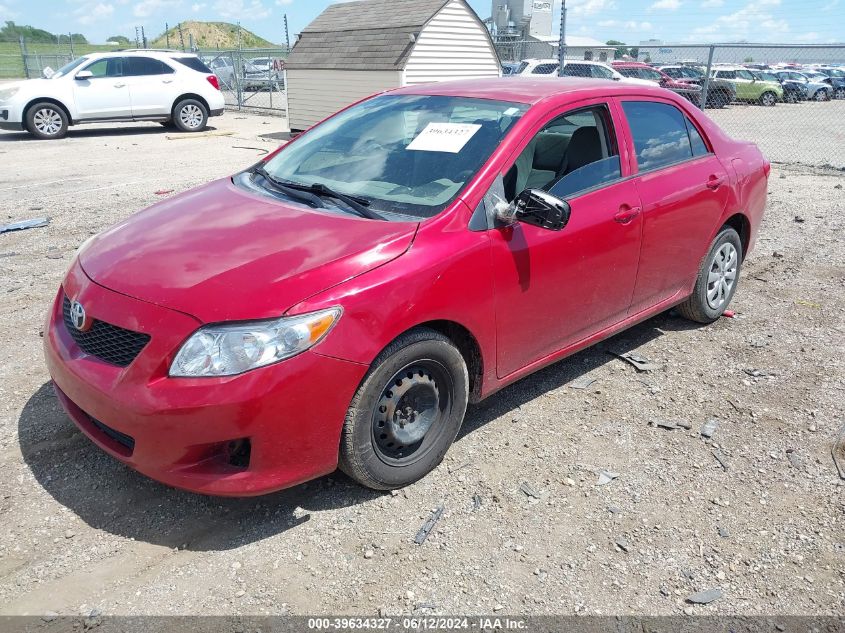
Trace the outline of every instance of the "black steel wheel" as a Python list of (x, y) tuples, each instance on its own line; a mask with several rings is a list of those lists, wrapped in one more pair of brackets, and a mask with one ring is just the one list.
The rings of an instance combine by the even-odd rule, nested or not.
[(424, 476), (439, 464), (457, 434), (466, 411), (469, 379), (466, 364), (460, 352), (448, 338), (440, 333), (426, 328), (417, 328), (401, 336), (388, 346), (374, 362), (354, 397), (346, 417), (340, 443), (339, 462), (340, 468), (359, 483), (372, 488), (385, 490), (405, 486)]

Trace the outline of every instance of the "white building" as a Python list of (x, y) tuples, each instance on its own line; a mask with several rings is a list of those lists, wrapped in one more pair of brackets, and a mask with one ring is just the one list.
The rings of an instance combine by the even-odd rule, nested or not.
[(304, 29), (286, 61), (289, 123), (292, 130), (304, 130), (351, 103), (375, 93), (398, 87), (453, 79), (494, 77), (501, 76), (501, 67), (488, 31), (465, 0), (358, 0), (332, 4)]
[(552, 32), (552, 10), (553, 4), (551, 0), (492, 0), (492, 7), (491, 14), (494, 31), (499, 36), (515, 36), (521, 38), (526, 38), (530, 37), (539, 38), (550, 36)]

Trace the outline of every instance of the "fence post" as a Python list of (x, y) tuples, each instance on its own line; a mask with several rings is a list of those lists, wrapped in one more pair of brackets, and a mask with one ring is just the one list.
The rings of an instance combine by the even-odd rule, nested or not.
[(21, 35), (19, 38), (19, 42), (21, 53), (24, 69), (25, 76), (28, 80), (30, 76), (28, 65), (28, 57), (27, 50), (24, 37)]
[(70, 51), (72, 59), (75, 59), (75, 55), (73, 45), (73, 34), (69, 32), (69, 37)]
[(702, 88), (701, 107), (702, 110), (706, 109), (707, 103), (710, 80), (711, 70), (713, 61), (715, 46), (711, 44), (709, 47), (708, 59), (707, 64), (705, 78)]

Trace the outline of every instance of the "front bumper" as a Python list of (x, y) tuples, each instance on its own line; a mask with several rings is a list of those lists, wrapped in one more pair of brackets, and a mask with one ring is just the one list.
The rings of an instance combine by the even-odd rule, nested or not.
[[(167, 485), (210, 495), (247, 496), (272, 492), (331, 472), (336, 468), (340, 433), (348, 405), (367, 367), (309, 352), (277, 364), (234, 377), (202, 379), (169, 378), (166, 371), (179, 346), (201, 323), (186, 315), (110, 291), (90, 281), (76, 263), (68, 274), (52, 306), (45, 331), (45, 356), (60, 401), (77, 426), (101, 449), (132, 468)], [(151, 335), (151, 340), (130, 365), (122, 369), (82, 352), (70, 335), (61, 316), (64, 293), (84, 304), (92, 318)], [(243, 446), (248, 439), (250, 448), (247, 464), (232, 459), (232, 446)]]
[(24, 129), (18, 109), (14, 107), (6, 105), (0, 105), (0, 130), (20, 131)]

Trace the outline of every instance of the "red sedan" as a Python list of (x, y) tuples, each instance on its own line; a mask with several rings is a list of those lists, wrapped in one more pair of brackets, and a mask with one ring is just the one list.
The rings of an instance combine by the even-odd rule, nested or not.
[(361, 484), (390, 490), (420, 479), (441, 461), (464, 419), (466, 407), (530, 373), (672, 307), (696, 322), (709, 323), (721, 316), (736, 292), (742, 261), (753, 246), (765, 204), (769, 165), (754, 145), (732, 140), (687, 101), (663, 89), (580, 79), (542, 80), (503, 79), (467, 81), (403, 88), (362, 101), (324, 121), (246, 171), (162, 201), (84, 243), (56, 295), (45, 336), (46, 360), (61, 402), (80, 429), (103, 450), (138, 471), (173, 486), (213, 495), (255, 495), (294, 485), (341, 468)]

